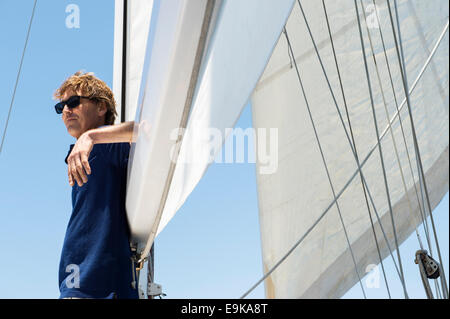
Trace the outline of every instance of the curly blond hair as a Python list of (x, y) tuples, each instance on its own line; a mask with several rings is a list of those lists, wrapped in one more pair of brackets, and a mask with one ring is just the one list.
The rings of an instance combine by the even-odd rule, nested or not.
[(54, 98), (61, 100), (67, 90), (71, 90), (74, 92), (80, 91), (83, 96), (86, 96), (98, 102), (105, 102), (107, 109), (105, 116), (105, 124), (109, 125), (113, 124), (117, 115), (116, 108), (116, 103), (112, 92), (105, 82), (96, 77), (93, 72), (88, 72), (78, 71), (73, 75), (66, 79), (58, 89), (54, 92)]

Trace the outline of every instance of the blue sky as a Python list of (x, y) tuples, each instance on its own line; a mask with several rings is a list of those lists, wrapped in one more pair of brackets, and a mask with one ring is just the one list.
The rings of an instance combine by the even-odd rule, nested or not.
[[(63, 160), (73, 139), (67, 133), (59, 116), (54, 112), (52, 94), (65, 78), (81, 69), (93, 72), (112, 86), (114, 0), (89, 0), (65, 1), (39, 0), (20, 80), (3, 150), (0, 156), (0, 298), (55, 298), (59, 296), (57, 275), (60, 254), (66, 228), (71, 212), (70, 187), (67, 181), (66, 165)], [(238, 298), (262, 276), (261, 252), (254, 164), (213, 164), (185, 204), (157, 239), (156, 244), (155, 280), (162, 285), (167, 298)], [(0, 4), (0, 66), (1, 70), (0, 95), (4, 100), (0, 105), (0, 128), (3, 132), (34, 0), (2, 0)], [(417, 268), (413, 261), (418, 245), (414, 234), (401, 246), (410, 297), (424, 297)], [(448, 277), (448, 192), (434, 213)], [(80, 29), (68, 29), (65, 24), (67, 4), (76, 3), (80, 9)], [(236, 126), (244, 129), (251, 126), (251, 109), (247, 106)], [(369, 297), (384, 299), (387, 295), (383, 286), (366, 290)], [(358, 284), (346, 294), (347, 298), (362, 298)], [(261, 284), (249, 297), (264, 298), (263, 286)], [(402, 298), (401, 287), (392, 287), (394, 296)], [(399, 282), (393, 275), (392, 282)], [(386, 267), (392, 267), (386, 260)]]

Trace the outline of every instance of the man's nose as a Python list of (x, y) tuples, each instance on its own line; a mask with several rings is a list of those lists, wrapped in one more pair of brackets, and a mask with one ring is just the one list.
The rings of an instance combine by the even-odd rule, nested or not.
[(70, 113), (68, 114), (72, 113), (72, 109), (67, 106), (67, 103), (65, 106), (64, 104), (63, 113), (67, 113), (65, 114)]

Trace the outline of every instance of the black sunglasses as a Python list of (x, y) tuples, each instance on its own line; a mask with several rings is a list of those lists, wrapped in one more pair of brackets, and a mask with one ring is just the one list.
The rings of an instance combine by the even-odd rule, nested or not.
[(57, 114), (61, 114), (63, 111), (65, 105), (66, 105), (71, 109), (77, 107), (80, 103), (81, 98), (85, 98), (87, 99), (94, 100), (95, 98), (88, 97), (84, 96), (71, 96), (71, 97), (66, 100), (67, 101), (62, 101), (56, 104), (55, 106), (55, 110)]

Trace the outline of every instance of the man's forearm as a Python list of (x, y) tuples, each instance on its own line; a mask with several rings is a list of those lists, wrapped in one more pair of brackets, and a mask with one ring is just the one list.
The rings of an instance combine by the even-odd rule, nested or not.
[(135, 123), (134, 121), (130, 121), (115, 125), (111, 125), (103, 127), (90, 130), (86, 132), (92, 140), (94, 144), (109, 143), (133, 142), (132, 140), (133, 136), (133, 132)]
[(131, 121), (116, 125), (112, 125), (89, 130), (83, 133), (77, 140), (70, 154), (67, 158), (69, 183), (73, 186), (75, 180), (80, 187), (87, 182), (87, 175), (91, 174), (91, 171), (88, 159), (90, 153), (93, 148), (94, 144), (111, 143), (133, 143), (133, 134), (135, 123)]

